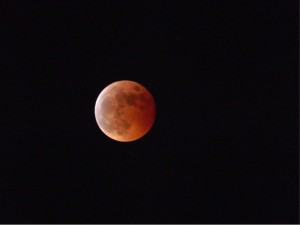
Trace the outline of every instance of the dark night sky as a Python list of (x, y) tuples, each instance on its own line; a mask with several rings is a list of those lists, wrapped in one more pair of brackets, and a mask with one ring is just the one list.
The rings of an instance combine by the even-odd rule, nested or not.
[[(2, 109), (0, 161), (0, 223), (7, 223), (299, 223), (298, 78), (298, 8), (298, 1), (233, 1), (199, 0), (195, 1), (81, 1), (1, 1), (1, 59)], [(108, 138), (99, 130), (94, 117), (94, 107), (97, 96), (104, 87), (115, 81), (124, 79), (137, 81), (149, 89), (156, 100), (157, 117), (151, 132), (136, 142), (126, 143), (116, 142)]]

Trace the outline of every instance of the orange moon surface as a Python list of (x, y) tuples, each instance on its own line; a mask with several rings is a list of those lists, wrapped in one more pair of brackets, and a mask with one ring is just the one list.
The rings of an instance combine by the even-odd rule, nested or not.
[(134, 141), (144, 136), (150, 130), (154, 123), (156, 111), (154, 98), (146, 88), (137, 82), (126, 80), (121, 80), (108, 85), (98, 96), (95, 107), (95, 115), (97, 123), (103, 133), (112, 139), (122, 142), (127, 142)]

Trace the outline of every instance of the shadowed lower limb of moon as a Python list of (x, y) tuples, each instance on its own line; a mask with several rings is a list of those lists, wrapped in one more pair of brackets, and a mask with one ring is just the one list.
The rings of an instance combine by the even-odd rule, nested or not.
[(100, 94), (96, 104), (96, 108), (95, 110), (97, 122), (101, 130), (108, 136), (116, 140), (123, 141), (131, 141), (139, 138), (149, 131), (154, 121), (155, 107), (153, 98), (147, 90), (136, 82), (126, 81), (120, 81), (121, 83), (116, 82), (109, 86)]

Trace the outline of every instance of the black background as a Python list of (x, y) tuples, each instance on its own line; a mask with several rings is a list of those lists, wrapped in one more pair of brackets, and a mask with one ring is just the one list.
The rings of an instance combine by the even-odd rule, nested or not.
[[(1, 54), (2, 98), (0, 194), (0, 222), (6, 223), (299, 223), (298, 79), (298, 1), (198, 1), (77, 1), (1, 1)], [(157, 115), (153, 129), (140, 140), (128, 143), (120, 143), (107, 138), (98, 128), (94, 115), (94, 107), (96, 99), (103, 88), (115, 81), (124, 79), (137, 81), (151, 91), (156, 101)]]

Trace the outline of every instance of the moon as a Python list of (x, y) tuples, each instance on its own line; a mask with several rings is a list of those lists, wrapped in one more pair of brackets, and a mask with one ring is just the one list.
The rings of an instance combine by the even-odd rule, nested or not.
[(114, 140), (122, 142), (130, 142), (139, 139), (149, 132), (153, 125), (155, 118), (156, 111), (154, 98), (146, 88), (137, 82), (126, 80), (121, 80), (113, 83), (104, 88), (99, 95), (96, 101), (95, 108), (95, 113), (96, 121), (100, 129), (105, 135)]

